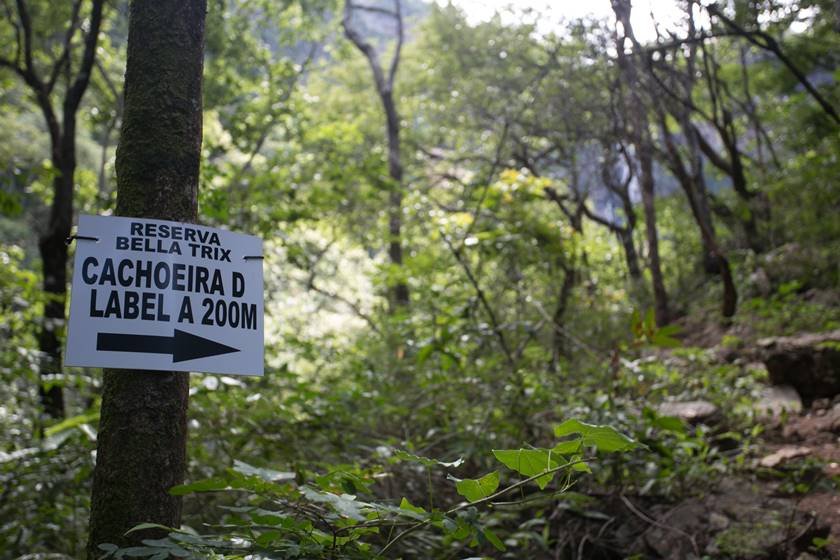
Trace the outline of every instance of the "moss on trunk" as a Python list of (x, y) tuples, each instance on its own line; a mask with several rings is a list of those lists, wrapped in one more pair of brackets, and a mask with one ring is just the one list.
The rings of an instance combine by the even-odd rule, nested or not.
[[(206, 0), (138, 0), (131, 3), (126, 77), (124, 122), (117, 152), (117, 215), (195, 222), (197, 218), (197, 198), (202, 127), (202, 72)], [(98, 557), (100, 543), (133, 544), (156, 533), (147, 531), (124, 535), (127, 530), (142, 521), (177, 527), (180, 523), (181, 501), (167, 490), (183, 481), (186, 464), (188, 381), (187, 373), (105, 370), (97, 456), (93, 485), (88, 558)]]

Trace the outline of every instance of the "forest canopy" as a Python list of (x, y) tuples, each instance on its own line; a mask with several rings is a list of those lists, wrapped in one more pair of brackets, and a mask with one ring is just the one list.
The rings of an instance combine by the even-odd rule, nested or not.
[[(603, 0), (599, 14), (571, 18), (560, 1), (549, 11), (521, 2), (482, 20), (467, 3), (412, 0), (167, 0), (156, 3), (120, 0), (4, 0), (0, 12), (0, 411), (0, 558), (840, 558), (840, 521), (836, 501), (840, 447), (840, 6), (831, 0), (673, 0), (651, 10), (627, 0)], [(78, 215), (171, 219), (182, 225), (141, 225), (120, 243), (138, 254), (132, 261), (88, 256), (81, 281), (95, 287), (170, 288), (228, 297), (241, 280), (165, 261), (158, 275), (150, 255), (182, 255), (202, 245), (211, 261), (231, 261), (210, 227), (254, 235), (264, 240), (264, 377), (196, 373), (181, 377), (63, 365)], [(112, 433), (124, 434), (134, 464), (171, 463), (171, 480), (133, 480), (150, 512), (165, 501), (169, 517), (132, 513), (106, 532), (96, 513), (101, 494), (133, 508), (119, 477), (93, 479)], [(99, 299), (95, 311), (109, 317), (161, 317), (152, 300), (118, 300)], [(108, 408), (116, 393), (149, 429), (136, 443)], [(172, 437), (181, 438), (181, 460), (157, 455)], [(142, 360), (127, 358), (122, 367), (143, 370)], [(248, 307), (247, 329), (257, 331), (253, 307)], [(183, 416), (170, 423), (164, 404)], [(162, 402), (182, 390), (180, 404)]]

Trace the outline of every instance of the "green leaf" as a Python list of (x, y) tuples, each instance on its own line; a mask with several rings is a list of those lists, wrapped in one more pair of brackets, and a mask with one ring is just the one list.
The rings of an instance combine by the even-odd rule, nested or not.
[(417, 365), (423, 365), (430, 356), (435, 349), (435, 344), (429, 344), (422, 347), (418, 352), (416, 358)]
[(679, 434), (684, 434), (686, 431), (686, 426), (684, 421), (678, 417), (672, 416), (659, 415), (655, 410), (649, 407), (644, 407), (643, 412), (643, 417), (654, 427), (664, 431), (667, 431)]
[(583, 445), (583, 440), (579, 438), (571, 440), (560, 442), (552, 448), (552, 453), (560, 455), (567, 455), (579, 453)]
[(234, 471), (247, 476), (256, 476), (268, 482), (280, 482), (294, 480), (295, 478), (295, 473), (291, 472), (284, 472), (276, 471), (271, 469), (255, 467), (238, 460), (234, 460)]
[(397, 450), (394, 454), (394, 456), (400, 459), (421, 464), (422, 465), (428, 467), (441, 466), (447, 468), (455, 468), (459, 466), (464, 462), (463, 457), (450, 462), (446, 462), (421, 456), (415, 455), (403, 450)]
[(407, 498), (403, 497), (400, 503), (400, 509), (409, 511), (420, 514), (424, 514), (427, 512), (423, 508), (418, 506), (413, 506)]
[(356, 521), (366, 521), (363, 510), (371, 507), (367, 503), (355, 500), (355, 496), (345, 494), (339, 495), (329, 492), (321, 492), (316, 489), (303, 486), (300, 491), (308, 500), (318, 503), (325, 503), (331, 505), (338, 514)]
[(478, 479), (467, 479), (461, 480), (456, 483), (456, 489), (459, 494), (464, 497), (470, 502), (474, 502), (491, 495), (495, 492), (499, 485), (499, 475), (497, 471), (494, 471)]
[[(540, 449), (519, 449), (517, 450), (493, 450), (494, 456), (507, 467), (514, 470), (527, 477), (531, 477), (540, 473), (552, 469), (560, 464), (553, 458), (548, 450)], [(536, 479), (536, 482), (542, 491), (553, 478), (555, 473), (550, 473)]]
[(675, 338), (665, 335), (658, 331), (651, 336), (650, 341), (652, 345), (662, 348), (676, 348), (682, 345), (681, 341)]
[(169, 532), (177, 530), (172, 528), (164, 525), (153, 523), (142, 523), (137, 525), (126, 531), (125, 535), (138, 531), (150, 529), (160, 529)]
[(588, 464), (583, 460), (583, 456), (579, 455), (571, 457), (570, 462), (572, 463), (571, 467), (574, 471), (578, 472), (587, 473), (592, 473), (592, 471)]
[(640, 444), (610, 426), (604, 425), (596, 425), (585, 423), (575, 419), (570, 419), (555, 427), (554, 433), (558, 437), (563, 437), (572, 434), (580, 434), (583, 439), (583, 445), (596, 447), (599, 451), (612, 452), (621, 452), (630, 450), (640, 446)]
[(664, 336), (669, 336), (669, 337), (682, 331), (682, 327), (678, 325), (674, 324), (670, 324), (662, 327), (657, 330), (657, 333)]
[(499, 551), (504, 551), (507, 549), (503, 543), (493, 531), (488, 528), (482, 529), (482, 533), (487, 540), (489, 542)]
[(403, 497), (400, 503), (399, 507), (402, 513), (408, 517), (419, 520), (424, 520), (428, 518), (428, 513), (421, 507), (411, 504), (407, 498)]
[(282, 536), (282, 532), (277, 530), (270, 530), (262, 533), (256, 538), (256, 543), (260, 546), (266, 546), (277, 540)]
[(99, 418), (99, 412), (97, 411), (83, 414), (71, 417), (45, 429), (44, 434), (47, 438), (57, 434), (81, 425), (96, 422)]

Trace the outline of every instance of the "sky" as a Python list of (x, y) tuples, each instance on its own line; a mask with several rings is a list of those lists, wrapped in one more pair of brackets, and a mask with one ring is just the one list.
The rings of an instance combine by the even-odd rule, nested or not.
[[(464, 10), (470, 22), (475, 23), (491, 18), (496, 11), (500, 12), (504, 20), (509, 19), (513, 21), (514, 17), (505, 15), (511, 5), (518, 9), (531, 8), (544, 15), (540, 20), (539, 26), (547, 31), (558, 21), (564, 18), (568, 20), (590, 15), (612, 19), (613, 15), (609, 0), (452, 0), (452, 3)], [(634, 0), (631, 20), (636, 36), (643, 41), (654, 38), (656, 33), (649, 13), (653, 12), (658, 22), (666, 27), (680, 17), (679, 1), (675, 0)], [(445, 4), (448, 0), (436, 0), (441, 4)]]

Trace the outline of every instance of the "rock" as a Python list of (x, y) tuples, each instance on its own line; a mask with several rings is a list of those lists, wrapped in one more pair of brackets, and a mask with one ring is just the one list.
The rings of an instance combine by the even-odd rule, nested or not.
[(759, 462), (759, 466), (767, 468), (774, 468), (791, 459), (808, 455), (812, 452), (811, 448), (802, 446), (784, 446), (773, 453), (764, 457)]
[(730, 524), (729, 518), (724, 515), (720, 514), (716, 512), (712, 512), (709, 516), (709, 527), (715, 531), (720, 531), (724, 530), (728, 528)]
[(758, 341), (762, 360), (767, 367), (770, 381), (777, 385), (787, 384), (793, 386), (805, 402), (809, 403), (821, 398), (831, 398), (840, 393), (840, 329), (831, 332), (806, 334), (790, 337), (767, 338)]
[(693, 401), (671, 402), (662, 403), (657, 410), (659, 415), (668, 416), (674, 416), (694, 425), (702, 423), (707, 423), (715, 417), (718, 413), (718, 407), (712, 403), (704, 400), (697, 400)]
[(688, 501), (680, 504), (658, 519), (659, 525), (651, 527), (646, 533), (644, 539), (647, 546), (660, 558), (671, 560), (679, 560), (693, 557), (697, 559), (698, 545), (692, 535), (701, 534), (705, 526), (709, 512), (704, 504), (694, 501)]
[(779, 418), (783, 413), (792, 414), (798, 414), (802, 411), (803, 407), (801, 399), (795, 388), (789, 385), (777, 385), (775, 386), (769, 386), (762, 389), (760, 398), (754, 407), (760, 417)]
[(820, 398), (815, 400), (812, 404), (812, 409), (817, 410), (822, 410), (830, 408), (831, 403), (830, 399), (826, 398)]
[(819, 283), (820, 278), (828, 268), (825, 257), (821, 256), (819, 250), (803, 246), (796, 243), (788, 243), (765, 253), (759, 260), (757, 265), (766, 276), (772, 290), (776, 290), (781, 285), (795, 282), (800, 291), (804, 291), (812, 284)]
[(773, 289), (772, 284), (764, 268), (759, 267), (748, 277), (748, 289), (750, 293), (763, 297), (767, 297), (772, 294)]

